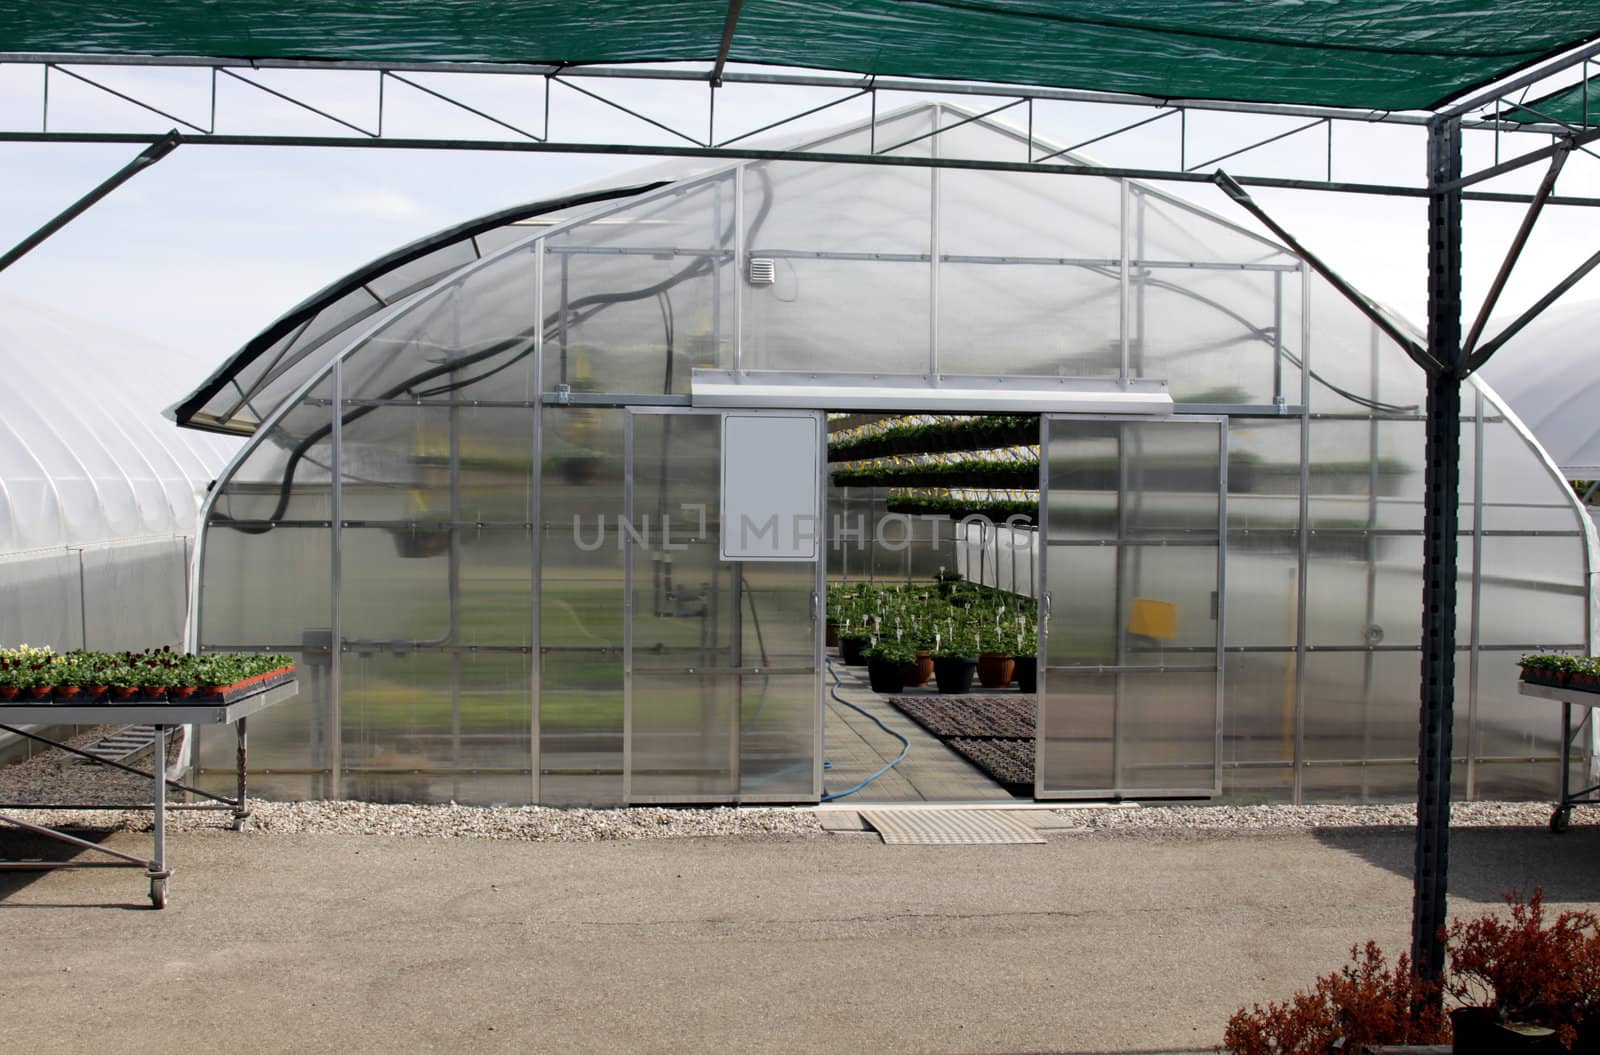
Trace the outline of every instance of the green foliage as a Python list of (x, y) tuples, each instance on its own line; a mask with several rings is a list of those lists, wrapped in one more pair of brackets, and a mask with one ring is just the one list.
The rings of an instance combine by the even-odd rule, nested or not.
[(889, 513), (917, 516), (924, 515), (944, 515), (959, 520), (974, 516), (1002, 524), (1017, 516), (1029, 525), (1036, 525), (1038, 521), (1039, 505), (1037, 501), (995, 499), (991, 500), (967, 499), (946, 495), (909, 494), (893, 496), (887, 499), (886, 508)]
[(1036, 455), (1031, 458), (1007, 461), (967, 458), (916, 464), (878, 464), (856, 468), (833, 470), (830, 478), (835, 486), (934, 487), (956, 487), (978, 489), (1037, 489), (1039, 485), (1039, 461)]
[(909, 640), (884, 636), (878, 638), (875, 644), (863, 653), (868, 657), (896, 663), (909, 663), (916, 659), (916, 646)]
[(883, 586), (863, 583), (834, 584), (829, 588), (828, 617), (837, 624), (840, 638), (891, 640), (946, 656), (976, 656), (979, 651), (1015, 652), (1021, 642), (1025, 655), (1034, 655), (1037, 631), (1036, 604), (1029, 598), (961, 580), (954, 572), (945, 572), (936, 583)]
[(989, 415), (919, 424), (906, 423), (895, 425), (875, 434), (861, 435), (830, 441), (828, 456), (830, 462), (855, 461), (902, 454), (993, 449), (1039, 444), (1040, 427), (1038, 415)]
[(89, 687), (176, 686), (227, 686), (258, 675), (295, 665), (291, 655), (227, 653), (188, 654), (166, 648), (116, 653), (77, 650), (57, 655), (23, 646), (17, 649), (0, 649), (0, 687), (28, 688), (41, 685)]

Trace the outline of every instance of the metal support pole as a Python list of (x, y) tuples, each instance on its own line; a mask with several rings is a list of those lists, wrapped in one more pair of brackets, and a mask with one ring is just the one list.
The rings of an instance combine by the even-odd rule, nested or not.
[(154, 142), (120, 170), (101, 183), (0, 257), (0, 270), (4, 270), (134, 176), (162, 159), (179, 145), (181, 139), (177, 131), (173, 130)]
[(1421, 694), (1418, 760), (1418, 806), (1414, 875), (1412, 958), (1419, 977), (1437, 982), (1443, 974), (1447, 884), (1455, 662), (1457, 547), (1461, 422), (1461, 381), (1455, 374), (1461, 358), (1461, 197), (1456, 184), (1461, 172), (1460, 119), (1442, 119), (1430, 125), (1428, 142), (1429, 224), (1428, 255), (1428, 357), (1441, 366), (1428, 375), (1424, 520)]
[(247, 718), (241, 717), (236, 724), (237, 744), (236, 767), (237, 782), (235, 803), (233, 809), (233, 828), (236, 832), (245, 830), (250, 815), (247, 804)]

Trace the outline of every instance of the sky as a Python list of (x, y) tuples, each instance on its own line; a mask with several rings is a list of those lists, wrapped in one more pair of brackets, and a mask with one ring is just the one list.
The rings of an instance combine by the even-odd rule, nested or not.
[[(92, 323), (132, 332), (183, 352), (193, 376), (170, 378), (173, 401), (281, 313), (341, 275), (408, 241), (490, 211), (599, 182), (628, 182), (627, 172), (658, 164), (658, 159), (581, 155), (203, 146), (184, 146), (118, 190), (0, 276), (0, 292)], [(1295, 235), (1360, 288), (1421, 326), (1425, 307), (1425, 211), (1421, 201), (1295, 191), (1257, 191), (1254, 196)], [(139, 148), (126, 145), (0, 144), (0, 244), (11, 246), (133, 157)], [(1600, 244), (1597, 210), (1549, 209), (1502, 301), (1501, 314), (1518, 311)], [(1343, 181), (1421, 182), (1424, 141), (1420, 128), (1341, 125), (1334, 134), (1333, 176)], [(174, 124), (58, 73), (50, 84), (51, 129), (163, 131)], [(220, 129), (328, 134), (339, 126), (224, 77), (216, 90)], [(184, 121), (209, 124), (209, 73), (95, 68), (84, 71), (123, 91), (137, 91)], [(271, 72), (252, 75), (365, 127), (377, 121), (373, 74)], [(1468, 204), (1465, 247), (1468, 323), (1522, 214), (1521, 206)], [(672, 143), (672, 137), (568, 91), (553, 109), (552, 139)], [(477, 137), (500, 133), (483, 121), (390, 82), (387, 132), (404, 135)], [(776, 103), (798, 110), (843, 96), (838, 90), (724, 87), (717, 100), (718, 137), (757, 127)], [(436, 78), (503, 119), (534, 129), (543, 123), (543, 98), (536, 80)], [(1318, 128), (1227, 162), (1228, 170), (1317, 178), (1326, 174), (1326, 132)], [(1151, 113), (1146, 110), (1041, 103), (1034, 111), (1035, 134), (1062, 143), (1078, 142)], [(1188, 118), (1187, 163), (1215, 156), (1251, 141), (1253, 128), (1272, 134), (1305, 122), (1195, 113)], [(1173, 167), (1178, 161), (1174, 117), (1089, 147), (1088, 155), (1110, 164)], [(39, 68), (0, 66), (0, 129), (38, 129), (43, 95)], [(705, 85), (669, 87), (624, 83), (603, 86), (662, 120), (705, 112)], [(1600, 159), (1580, 154), (1566, 167), (1560, 192), (1600, 194)], [(1169, 186), (1233, 221), (1255, 228), (1254, 221), (1214, 189)], [(868, 117), (863, 99), (818, 114), (796, 127), (817, 130)], [(1497, 143), (1488, 133), (1467, 136), (1467, 168), (1492, 162)], [(1539, 168), (1492, 183), (1494, 189), (1531, 190), (1540, 175)], [(915, 100), (882, 92), (879, 113)], [(1568, 300), (1600, 296), (1593, 275)], [(1020, 106), (997, 119), (1026, 122)]]

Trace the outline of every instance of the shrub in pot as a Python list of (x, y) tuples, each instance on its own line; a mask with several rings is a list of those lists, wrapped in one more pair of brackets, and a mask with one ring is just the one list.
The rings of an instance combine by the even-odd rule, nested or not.
[(848, 666), (859, 666), (866, 663), (864, 652), (869, 645), (871, 638), (870, 634), (857, 628), (841, 632), (839, 640), (841, 658)]
[(1015, 667), (1015, 677), (1019, 692), (1026, 694), (1037, 694), (1037, 674), (1038, 666), (1036, 652), (1036, 642), (1034, 637), (1019, 635), (1018, 643), (1013, 652)]
[(970, 692), (977, 666), (977, 644), (974, 638), (957, 630), (948, 640), (941, 636), (936, 639), (936, 646), (933, 652), (935, 682), (940, 692), (947, 694), (960, 694)]
[(915, 649), (908, 643), (893, 639), (880, 639), (866, 651), (869, 680), (872, 690), (881, 694), (899, 694), (905, 686), (905, 666), (915, 659)]

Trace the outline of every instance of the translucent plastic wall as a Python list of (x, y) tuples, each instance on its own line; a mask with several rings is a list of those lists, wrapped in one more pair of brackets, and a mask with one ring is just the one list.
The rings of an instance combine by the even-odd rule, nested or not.
[[(443, 279), (322, 366), (260, 431), (213, 499), (201, 552), (200, 645), (295, 652), (302, 662), (301, 698), (252, 722), (254, 785), (270, 795), (607, 805), (637, 796), (807, 799), (816, 753), (815, 674), (742, 673), (782, 656), (784, 671), (806, 670), (808, 589), (792, 568), (750, 568), (742, 580), (702, 549), (718, 528), (713, 518), (682, 551), (638, 539), (692, 495), (714, 495), (715, 457), (650, 415), (689, 408), (695, 368), (930, 384), (939, 377), (1165, 380), (1182, 415), (1222, 418), (1228, 473), (1189, 474), (1212, 518), (1205, 565), (1154, 552), (1147, 564), (1179, 588), (1188, 574), (1210, 579), (1184, 607), (1222, 619), (1220, 784), (1227, 797), (1310, 801), (1405, 798), (1414, 793), (1423, 471), (1421, 372), (1362, 316), (1284, 250), (1150, 188), (1103, 178), (786, 162), (745, 164), (594, 209)], [(1566, 486), (1492, 400), (1470, 389), (1464, 441), (1457, 782), (1466, 796), (1547, 796), (1556, 781), (1558, 714), (1515, 695), (1515, 658), (1528, 648), (1590, 649), (1589, 539)], [(829, 491), (830, 575), (886, 580), (929, 577), (985, 551), (948, 524), (910, 551), (877, 544), (885, 492)], [(1021, 134), (980, 121), (929, 139), (937, 111), (923, 108), (851, 132), (899, 154), (1022, 157)], [(1087, 507), (1135, 507), (1139, 485), (1106, 474), (1077, 482)], [(201, 745), (202, 768), (231, 767), (230, 747), (213, 736)], [(1214, 615), (1204, 601), (1217, 584), (1218, 515), (1226, 584)], [(1048, 711), (1079, 691), (1049, 677)], [(751, 258), (773, 262), (772, 283), (748, 281)]]

